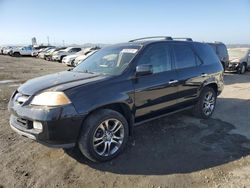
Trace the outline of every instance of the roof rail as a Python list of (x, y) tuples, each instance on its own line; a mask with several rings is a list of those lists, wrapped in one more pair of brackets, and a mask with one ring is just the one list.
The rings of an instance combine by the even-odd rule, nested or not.
[(178, 40), (182, 40), (183, 39), (187, 41), (193, 41), (192, 38), (189, 38), (182, 37), (178, 38), (173, 38), (174, 41), (175, 39)]
[(150, 39), (161, 38), (165, 40), (173, 40), (173, 38), (169, 36), (155, 36), (153, 37), (147, 37), (135, 39), (129, 41), (129, 42), (133, 42), (138, 41)]

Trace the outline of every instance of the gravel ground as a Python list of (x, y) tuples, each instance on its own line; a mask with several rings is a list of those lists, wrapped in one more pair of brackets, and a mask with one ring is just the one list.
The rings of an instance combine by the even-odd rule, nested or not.
[(5, 56), (0, 56), (0, 178), (0, 188), (19, 187), (144, 187), (226, 187), (250, 187), (250, 120), (250, 72), (244, 75), (239, 75), (232, 73), (225, 73), (225, 88), (222, 94), (218, 99), (216, 111), (210, 120), (202, 120), (192, 117), (189, 112), (180, 113), (148, 123), (135, 129), (134, 135), (131, 139), (125, 152), (117, 158), (109, 162), (100, 164), (94, 164), (85, 160), (75, 149), (65, 151), (61, 149), (51, 149), (18, 135), (11, 130), (8, 123), (9, 119), (9, 114), (7, 110), (7, 103), (12, 92), (21, 84), (31, 78), (68, 69), (65, 65), (33, 58), (16, 58)]

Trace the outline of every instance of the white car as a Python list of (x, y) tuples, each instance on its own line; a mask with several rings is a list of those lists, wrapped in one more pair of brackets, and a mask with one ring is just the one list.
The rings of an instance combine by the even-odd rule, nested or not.
[(28, 47), (22, 47), (13, 49), (11, 53), (12, 55), (16, 57), (23, 56), (31, 56), (31, 54), (33, 50), (34, 49), (30, 46), (26, 46)]
[(14, 48), (15, 47), (10, 46), (9, 47), (5, 47), (3, 50), (3, 54), (6, 55), (10, 55), (12, 51)]
[(72, 66), (77, 66), (78, 65), (82, 62), (88, 57), (98, 51), (99, 50), (92, 50), (94, 51), (89, 51), (91, 52), (84, 54), (86, 55), (81, 55), (77, 57), (74, 61)]
[(38, 57), (42, 59), (46, 58), (45, 57), (45, 55), (46, 53), (52, 51), (50, 50), (55, 50), (55, 47), (49, 47), (45, 49), (38, 53)]
[(61, 50), (53, 54), (52, 59), (52, 60), (61, 62), (64, 57), (70, 55), (74, 54), (82, 50), (81, 48), (75, 47), (69, 47), (64, 50)]
[(79, 56), (85, 55), (91, 51), (91, 48), (86, 48), (74, 54), (70, 55), (67, 56), (62, 59), (62, 63), (67, 65), (68, 66), (73, 66), (74, 60)]

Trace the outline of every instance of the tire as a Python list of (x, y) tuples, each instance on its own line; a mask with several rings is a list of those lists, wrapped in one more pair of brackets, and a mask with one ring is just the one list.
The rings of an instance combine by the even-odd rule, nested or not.
[[(216, 104), (217, 95), (214, 89), (210, 87), (205, 87), (202, 91), (200, 95), (200, 97), (193, 110), (193, 115), (198, 118), (205, 119), (207, 119), (211, 117), (214, 111)], [(212, 95), (211, 100), (208, 100), (208, 98), (210, 94)]]
[(20, 57), (22, 55), (18, 52), (14, 52), (13, 56), (16, 57)]
[(66, 55), (62, 56), (61, 55), (59, 62), (62, 63), (62, 59), (67, 56), (64, 56)]
[(244, 74), (246, 72), (247, 68), (246, 64), (244, 63), (242, 63), (237, 72), (240, 74)]
[[(84, 123), (80, 135), (78, 142), (78, 146), (82, 154), (90, 160), (94, 162), (102, 162), (110, 160), (114, 158), (122, 152), (126, 145), (128, 141), (129, 133), (129, 129), (127, 121), (121, 114), (115, 111), (107, 109), (102, 109), (95, 112), (88, 117)], [(112, 127), (106, 130), (105, 128), (107, 124)], [(113, 134), (104, 133), (109, 131), (112, 132), (112, 129), (114, 129)], [(117, 138), (122, 138), (122, 140), (118, 140)], [(96, 139), (96, 141), (93, 140)]]

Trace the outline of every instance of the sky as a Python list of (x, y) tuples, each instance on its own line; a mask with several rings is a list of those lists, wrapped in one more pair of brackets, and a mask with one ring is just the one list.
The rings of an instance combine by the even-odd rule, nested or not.
[(62, 44), (64, 39), (65, 44), (103, 43), (110, 44), (127, 41), (131, 39), (149, 36), (157, 36), (159, 35), (177, 37), (190, 37), (197, 41), (221, 41), (227, 44), (250, 44), (250, 0), (211, 0), (207, 1), (193, 0), (104, 0), (86, 1), (82, 0), (0, 0), (0, 44), (31, 44), (31, 37), (36, 37), (38, 42), (46, 44), (48, 36), (51, 44)]

